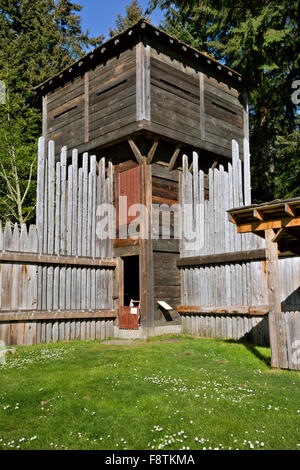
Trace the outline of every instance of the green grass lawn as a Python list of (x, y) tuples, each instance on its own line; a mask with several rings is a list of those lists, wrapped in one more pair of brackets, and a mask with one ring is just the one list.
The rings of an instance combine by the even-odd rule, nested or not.
[(126, 449), (130, 450), (213, 449), (300, 449), (300, 376), (298, 372), (272, 370), (269, 365), (269, 349), (238, 343), (207, 339), (195, 339), (183, 336), (176, 338), (161, 338), (131, 346), (106, 345), (96, 341), (65, 343), (28, 347), (19, 347), (14, 355), (8, 355), (6, 365), (0, 367), (0, 449), (87, 449), (102, 450)]

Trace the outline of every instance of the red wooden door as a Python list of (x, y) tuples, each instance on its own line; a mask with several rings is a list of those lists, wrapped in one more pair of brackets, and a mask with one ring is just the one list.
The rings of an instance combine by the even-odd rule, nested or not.
[(122, 329), (138, 329), (139, 327), (139, 308), (137, 307), (120, 307), (119, 312), (119, 328)]
[(120, 225), (127, 225), (137, 217), (135, 216), (128, 216), (128, 212), (130, 207), (135, 204), (139, 204), (139, 167), (133, 168), (120, 173), (119, 176), (119, 192), (120, 196), (127, 196), (127, 214), (119, 205), (120, 215)]

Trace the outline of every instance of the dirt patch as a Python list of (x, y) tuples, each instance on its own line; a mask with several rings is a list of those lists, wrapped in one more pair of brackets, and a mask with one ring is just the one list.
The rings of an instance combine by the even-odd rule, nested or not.
[(140, 339), (138, 340), (125, 340), (122, 339), (118, 340), (112, 340), (102, 341), (101, 344), (110, 345), (115, 346), (113, 345), (128, 346), (138, 346), (146, 343), (146, 341)]

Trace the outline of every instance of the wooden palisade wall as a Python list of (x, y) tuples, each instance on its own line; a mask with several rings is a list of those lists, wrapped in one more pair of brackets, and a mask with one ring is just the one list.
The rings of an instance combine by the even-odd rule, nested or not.
[[(248, 181), (249, 168), (244, 165), (244, 179), (242, 175), (242, 167), (237, 142), (233, 141), (232, 161), (226, 169), (221, 165), (217, 168), (209, 171), (209, 198), (205, 200), (204, 193), (204, 173), (198, 170), (198, 155), (194, 153), (193, 170), (192, 174), (188, 169), (186, 156), (183, 160), (182, 189), (182, 204), (191, 204), (194, 209), (192, 215), (185, 210), (183, 212), (183, 227), (195, 227), (196, 219), (203, 217), (203, 226), (198, 229), (203, 231), (199, 245), (190, 252), (188, 243), (183, 239), (181, 246), (181, 259), (178, 264), (181, 270), (182, 292), (180, 312), (182, 316), (184, 329), (200, 336), (206, 336), (239, 339), (244, 337), (260, 344), (268, 344), (268, 291), (266, 271), (265, 241), (253, 234), (236, 234), (235, 226), (229, 222), (226, 211), (234, 207), (240, 207), (250, 202), (249, 186), (242, 183)], [(282, 304), (285, 309), (297, 308), (300, 304), (299, 286), (300, 272), (299, 258), (293, 257), (280, 259), (281, 295)], [(197, 213), (197, 203), (200, 208)]]
[(85, 154), (79, 165), (77, 150), (73, 151), (71, 164), (67, 162), (67, 148), (63, 146), (60, 159), (56, 164), (54, 142), (49, 142), (48, 154), (45, 153), (44, 139), (39, 140), (39, 150), (37, 200), (37, 225), (30, 227), (28, 231), (23, 226), (20, 233), (16, 225), (12, 233), (9, 223), (6, 225), (4, 233), (0, 233), (1, 292), (0, 309), (0, 337), (9, 344), (31, 344), (61, 340), (100, 338), (113, 336), (113, 320), (117, 317), (113, 307), (113, 280), (117, 262), (112, 256), (112, 241), (97, 236), (97, 205), (112, 202), (112, 186), (113, 182), (112, 165), (109, 166), (107, 177), (104, 158), (97, 167), (95, 157)]

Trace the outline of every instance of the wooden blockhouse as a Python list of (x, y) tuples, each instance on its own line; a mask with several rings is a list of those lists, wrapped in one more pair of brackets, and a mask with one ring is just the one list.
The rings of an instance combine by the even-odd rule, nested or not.
[[(129, 204), (142, 202), (147, 205), (164, 203), (171, 205), (179, 202), (179, 185), (182, 155), (187, 154), (191, 165), (193, 151), (199, 152), (199, 167), (207, 173), (208, 169), (231, 158), (231, 142), (234, 138), (243, 150), (243, 137), (248, 138), (248, 126), (247, 83), (238, 73), (206, 55), (186, 45), (143, 20), (92, 51), (72, 65), (36, 88), (43, 99), (43, 134), (46, 140), (55, 140), (57, 153), (64, 146), (95, 154), (99, 158), (104, 156), (113, 163), (115, 175), (115, 200), (117, 211), (119, 195), (127, 195)], [(178, 323), (180, 319), (175, 309), (180, 302), (181, 280), (176, 264), (179, 253), (179, 239), (164, 240), (158, 237), (149, 240), (129, 239), (124, 240), (116, 239), (114, 245), (115, 256), (121, 256), (124, 262), (124, 293), (125, 305), (132, 298), (141, 300), (142, 325), (148, 327)], [(158, 305), (158, 301), (166, 301), (174, 310), (166, 311)]]

